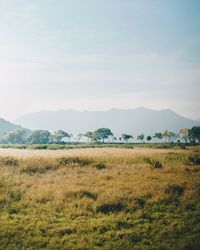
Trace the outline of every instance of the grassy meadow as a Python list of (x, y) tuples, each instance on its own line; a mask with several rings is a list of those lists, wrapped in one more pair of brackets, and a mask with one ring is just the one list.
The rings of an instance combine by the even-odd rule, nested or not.
[(25, 249), (63, 249), (68, 250), (104, 249), (109, 250), (122, 249), (127, 250), (131, 249), (190, 250), (200, 249), (200, 147), (189, 147), (185, 149), (177, 148), (166, 149), (138, 147), (138, 148), (85, 148), (51, 151), (53, 150), (4, 149), (0, 149), (0, 249), (4, 250)]
[(3, 148), (7, 148), (5, 149), (11, 148), (18, 149), (39, 150), (60, 150), (77, 149), (81, 149), (90, 148), (88, 149), (95, 148), (135, 148), (142, 147), (146, 148), (165, 149), (175, 148), (176, 149), (178, 148), (185, 149), (185, 147), (184, 143), (133, 143), (84, 143), (80, 142), (78, 143), (57, 144), (6, 144), (0, 144), (0, 149)]

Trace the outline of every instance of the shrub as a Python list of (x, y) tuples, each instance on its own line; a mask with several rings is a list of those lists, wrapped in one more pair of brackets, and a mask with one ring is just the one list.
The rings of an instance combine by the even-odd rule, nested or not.
[(149, 157), (145, 157), (144, 160), (144, 161), (152, 167), (155, 168), (162, 168), (163, 167), (162, 163), (156, 160), (148, 158)]
[(21, 174), (22, 173), (30, 174), (30, 175), (38, 173), (40, 174), (44, 174), (48, 172), (48, 171), (55, 170), (56, 168), (56, 166), (49, 165), (43, 166), (42, 167), (30, 165), (28, 165), (24, 166), (21, 170)]
[(51, 145), (48, 145), (48, 149), (51, 150), (56, 150), (65, 149), (65, 145), (59, 145), (55, 144), (57, 145), (53, 144), (49, 144)]
[(2, 159), (2, 163), (7, 166), (15, 166), (13, 167), (18, 166), (18, 160), (12, 157), (6, 157)]
[(161, 165), (163, 164), (158, 161), (153, 161), (153, 163), (152, 163), (154, 168), (162, 168), (163, 166)]
[(200, 183), (197, 183), (195, 187), (197, 196), (200, 197)]
[(114, 213), (124, 211), (122, 210), (126, 207), (125, 206), (122, 202), (115, 202), (111, 203), (105, 203), (99, 206), (97, 206), (96, 211), (104, 214)]
[(69, 235), (74, 233), (74, 230), (72, 229), (66, 228), (68, 229), (63, 229), (58, 232), (58, 235), (62, 237), (66, 235)]
[(29, 147), (33, 150), (44, 150), (48, 149), (48, 145), (32, 145)]
[(20, 192), (16, 191), (17, 192), (11, 192), (10, 195), (10, 200), (15, 201), (20, 201), (22, 197), (22, 194)]
[(141, 208), (143, 208), (146, 203), (146, 199), (142, 197), (140, 198), (138, 198), (134, 200), (135, 205), (136, 204)]
[(91, 161), (93, 160), (87, 159), (76, 157), (70, 157), (66, 158), (62, 157), (64, 158), (59, 158), (58, 160), (58, 164), (61, 165), (75, 165), (84, 166), (89, 165), (93, 162)]
[(189, 156), (191, 157), (188, 157), (187, 163), (191, 165), (200, 165), (200, 157), (197, 156), (193, 157)]
[(165, 194), (166, 193), (170, 195), (172, 195), (181, 196), (184, 192), (185, 188), (179, 185), (175, 184), (170, 184), (170, 186), (169, 184), (165, 190)]
[(133, 204), (134, 202), (134, 208), (136, 209), (140, 208), (144, 208), (144, 207), (148, 201), (148, 200), (152, 198), (154, 196), (150, 193), (147, 194), (142, 196), (134, 199)]
[(133, 242), (135, 244), (139, 242), (143, 239), (142, 235), (139, 233), (134, 233), (136, 234), (132, 234), (130, 237), (131, 242)]
[(78, 192), (78, 196), (81, 198), (86, 197), (90, 199), (95, 200), (97, 199), (97, 194), (92, 193), (88, 191), (82, 190)]
[(13, 205), (8, 208), (8, 212), (11, 216), (13, 214), (17, 214), (21, 211), (21, 207), (19, 206)]
[(66, 198), (70, 197), (71, 198), (80, 199), (85, 197), (90, 199), (95, 200), (97, 199), (97, 194), (93, 193), (89, 191), (84, 190), (80, 190), (80, 191), (68, 193), (66, 197)]
[(132, 227), (133, 225), (127, 222), (122, 220), (123, 221), (119, 220), (117, 222), (116, 220), (116, 225), (115, 226), (116, 230), (128, 229)]
[(98, 163), (95, 165), (96, 169), (101, 170), (106, 169), (106, 165), (103, 163)]

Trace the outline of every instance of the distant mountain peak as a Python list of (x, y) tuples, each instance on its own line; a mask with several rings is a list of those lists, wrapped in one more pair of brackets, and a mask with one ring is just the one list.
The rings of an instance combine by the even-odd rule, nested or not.
[(0, 118), (0, 134), (8, 132), (13, 130), (14, 129), (20, 127), (2, 118)]
[(103, 127), (107, 127), (111, 129), (115, 134), (119, 135), (125, 133), (136, 135), (139, 133), (145, 133), (146, 135), (150, 135), (157, 132), (162, 132), (167, 129), (171, 131), (178, 132), (182, 128), (189, 128), (197, 124), (197, 122), (186, 118), (180, 115), (169, 109), (160, 110), (156, 110), (148, 109), (144, 107), (140, 107), (133, 109), (121, 109), (113, 108), (109, 110), (105, 111), (89, 111), (61, 110), (57, 111), (49, 112), (44, 111), (32, 114), (28, 114), (16, 120), (16, 122), (24, 127), (31, 129), (46, 129), (50, 131), (53, 131), (61, 129), (74, 134), (82, 133), (93, 130)]
[(160, 110), (160, 111), (172, 113), (176, 113), (172, 110), (170, 109), (164, 109)]

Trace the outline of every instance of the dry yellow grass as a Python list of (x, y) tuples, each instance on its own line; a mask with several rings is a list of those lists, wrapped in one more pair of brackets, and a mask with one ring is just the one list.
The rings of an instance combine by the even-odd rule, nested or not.
[(15, 149), (9, 148), (11, 149), (6, 149), (0, 148), (0, 156), (4, 156), (23, 157), (31, 157), (35, 156), (44, 157), (53, 157), (74, 156), (93, 156), (97, 157), (108, 156), (116, 156), (114, 157), (122, 156), (126, 156), (124, 157), (135, 155), (143, 155), (150, 156), (156, 154), (163, 154), (173, 152), (181, 152), (184, 150), (176, 149), (162, 149), (140, 148), (129, 149), (123, 148), (94, 148), (78, 149), (56, 150), (57, 151), (49, 150), (27, 150)]
[[(0, 249), (62, 249), (119, 249), (158, 249), (178, 249), (178, 245), (183, 244), (183, 250), (191, 239), (199, 246), (196, 235), (200, 230), (200, 226), (198, 222), (200, 193), (200, 169), (198, 165), (192, 165), (187, 161), (192, 157), (200, 157), (199, 148), (191, 148), (187, 150), (161, 149), (147, 149), (143, 148), (129, 149), (118, 149), (105, 148), (100, 149), (81, 149), (53, 151), (43, 150), (34, 150), (0, 149), (0, 219)], [(190, 230), (196, 230), (196, 233), (188, 233), (186, 227)], [(183, 240), (177, 235), (180, 229)], [(192, 217), (192, 223), (187, 219)]]

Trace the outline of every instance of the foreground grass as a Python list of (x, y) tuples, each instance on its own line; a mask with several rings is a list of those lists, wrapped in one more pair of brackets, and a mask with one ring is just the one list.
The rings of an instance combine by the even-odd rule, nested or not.
[(134, 150), (124, 149), (120, 152), (112, 149), (98, 149), (98, 154), (88, 150), (79, 155), (60, 156), (54, 151), (51, 156), (32, 156), (20, 158), (16, 156), (0, 157), (0, 249), (108, 249), (190, 249), (200, 249), (200, 148), (191, 148), (187, 150), (162, 151), (156, 150), (133, 154)]

